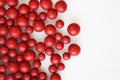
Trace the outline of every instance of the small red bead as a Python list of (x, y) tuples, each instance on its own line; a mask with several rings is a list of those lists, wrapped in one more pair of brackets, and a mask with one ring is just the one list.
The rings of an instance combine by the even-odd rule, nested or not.
[(4, 36), (0, 36), (0, 44), (2, 45), (6, 43), (6, 37)]
[(1, 59), (2, 62), (4, 63), (8, 63), (10, 59), (10, 57), (6, 54), (7, 55), (3, 55)]
[(52, 1), (50, 0), (40, 0), (40, 5), (42, 9), (47, 10), (51, 8), (52, 6)]
[(33, 61), (35, 59), (36, 55), (34, 51), (30, 50), (26, 50), (23, 55), (24, 56), (24, 60), (25, 60), (29, 62)]
[(79, 34), (80, 32), (80, 26), (76, 23), (72, 23), (68, 26), (67, 30), (68, 32), (71, 36), (75, 36)]
[(22, 62), (23, 60), (23, 55), (21, 54), (17, 54), (16, 59), (17, 62)]
[(71, 56), (68, 52), (64, 52), (62, 56), (64, 60), (68, 60), (72, 57)]
[(61, 64), (58, 64), (58, 70), (59, 70), (61, 71), (65, 69), (65, 65), (63, 63), (59, 63)]
[(21, 28), (18, 26), (14, 26), (16, 25), (12, 26), (11, 26), (9, 30), (9, 35), (14, 38), (16, 38), (20, 37), (20, 36), (22, 32)]
[(61, 0), (59, 1), (55, 4), (55, 6), (56, 10), (61, 13), (65, 12), (67, 9), (67, 5), (65, 1)]
[(0, 7), (2, 7), (6, 4), (6, 0), (0, 0)]
[(54, 73), (50, 76), (50, 80), (62, 80), (60, 75), (58, 73)]
[(61, 56), (58, 54), (53, 54), (50, 59), (51, 63), (56, 65), (60, 63), (61, 61)]
[(20, 72), (25, 73), (29, 72), (30, 70), (30, 64), (27, 62), (24, 61), (20, 63), (19, 68)]
[(39, 14), (39, 18), (42, 20), (46, 20), (47, 16), (48, 15), (44, 12), (40, 12)]
[(29, 36), (28, 33), (22, 33), (20, 37), (21, 40), (24, 41), (28, 41), (29, 40)]
[(31, 39), (28, 40), (27, 43), (29, 47), (34, 47), (36, 44), (37, 43), (36, 40), (31, 38)]
[(11, 7), (7, 9), (6, 14), (9, 19), (16, 19), (18, 16), (18, 10), (16, 8), (12, 7)]
[(28, 25), (25, 29), (26, 33), (31, 34), (33, 33), (33, 27), (29, 26)]
[(46, 31), (44, 32), (48, 35), (54, 35), (56, 33), (56, 29), (54, 25), (50, 24), (46, 26), (44, 31)]
[(15, 61), (11, 61), (7, 64), (7, 68), (9, 72), (14, 73), (18, 71), (19, 67), (17, 62)]
[(41, 61), (43, 61), (45, 58), (45, 54), (43, 53), (39, 53), (38, 55), (38, 59)]
[(57, 28), (63, 28), (64, 24), (63, 20), (57, 20), (57, 22), (55, 24)]
[(4, 25), (0, 25), (0, 36), (3, 35), (1, 36), (6, 36), (8, 33), (8, 27), (7, 27)]
[(63, 36), (62, 38), (62, 42), (65, 44), (69, 44), (70, 42), (71, 41), (69, 36)]
[(14, 20), (12, 19), (8, 19), (6, 23), (8, 27), (9, 26), (12, 27), (10, 26), (14, 25)]
[(11, 49), (11, 51), (10, 49), (8, 54), (11, 58), (15, 58), (17, 54), (17, 51), (15, 49)]
[(34, 60), (33, 63), (33, 67), (36, 68), (40, 68), (41, 64), (40, 60)]
[(36, 51), (39, 52), (44, 52), (45, 50), (45, 44), (41, 42), (40, 42), (36, 44)]
[(29, 6), (25, 4), (21, 4), (18, 9), (20, 14), (24, 14), (22, 15), (28, 14), (29, 10)]
[(37, 77), (39, 73), (39, 70), (36, 68), (32, 68), (34, 69), (31, 69), (30, 73), (32, 77), (36, 76)]
[(17, 6), (18, 2), (18, 0), (6, 0), (6, 2), (8, 6), (13, 6), (11, 7)]
[(50, 47), (54, 46), (55, 42), (55, 39), (50, 35), (49, 34), (46, 38), (45, 36), (44, 43), (46, 46), (46, 47)]
[(17, 47), (19, 52), (25, 52), (26, 51), (28, 46), (27, 47), (27, 43), (22, 41), (23, 42), (18, 43), (18, 46)]
[(17, 25), (23, 28), (28, 26), (28, 22), (29, 24), (28, 19), (26, 16), (22, 15), (21, 15), (17, 17), (16, 22)]
[(42, 80), (46, 80), (47, 76), (48, 75), (44, 72), (40, 72), (39, 75), (39, 79)]
[(18, 71), (18, 72), (15, 73), (15, 78), (18, 79), (22, 79), (23, 75), (23, 73)]
[(63, 42), (58, 41), (57, 43), (56, 41), (55, 47), (57, 50), (61, 50), (65, 47), (64, 46)]
[(48, 10), (47, 15), (47, 16), (49, 19), (53, 19), (57, 18), (58, 14), (57, 10), (52, 8)]
[(45, 23), (41, 20), (37, 20), (33, 22), (33, 28), (36, 32), (40, 32), (44, 30), (45, 26)]
[(55, 37), (55, 39), (59, 41), (60, 40), (62, 39), (62, 34), (58, 32), (57, 32), (54, 37)]
[(53, 73), (57, 71), (57, 66), (53, 64), (54, 65), (50, 65), (49, 68), (49, 72)]
[(37, 13), (34, 11), (30, 11), (28, 14), (28, 19), (31, 21), (35, 21), (37, 18)]
[(15, 78), (14, 74), (8, 74), (6, 78), (8, 80), (15, 80)]
[(1, 16), (0, 19), (0, 25), (2, 25), (6, 23), (6, 18), (3, 16)]
[(29, 6), (31, 10), (37, 10), (39, 6), (39, 4), (38, 0), (30, 0), (29, 2)]
[(30, 74), (26, 73), (23, 75), (23, 79), (26, 80), (30, 80)]
[(15, 49), (17, 46), (17, 42), (15, 38), (9, 38), (6, 43), (6, 46), (10, 49)]
[(6, 71), (7, 69), (5, 64), (0, 64), (0, 74), (1, 72), (6, 73)]
[(68, 51), (71, 56), (76, 56), (80, 54), (81, 48), (76, 44), (72, 44), (68, 47)]
[(6, 74), (4, 73), (0, 73), (0, 80), (5, 80), (6, 78)]
[(54, 54), (54, 51), (52, 47), (48, 47), (49, 48), (46, 48), (45, 52), (48, 56), (52, 56), (50, 55)]
[(4, 7), (0, 7), (0, 17), (5, 15), (6, 13), (6, 9)]
[(3, 55), (8, 53), (9, 51), (9, 49), (5, 46), (4, 45), (0, 47), (0, 54), (4, 54)]

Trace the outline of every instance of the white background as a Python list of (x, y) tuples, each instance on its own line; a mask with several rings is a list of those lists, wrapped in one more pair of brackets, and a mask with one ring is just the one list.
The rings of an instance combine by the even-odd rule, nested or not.
[[(60, 32), (61, 30), (64, 35), (67, 34), (66, 28), (67, 30), (67, 25), (73, 22), (76, 22), (81, 25), (81, 31), (79, 35), (75, 37), (71, 37), (73, 42), (78, 44), (81, 46), (82, 50), (80, 55), (76, 57), (72, 57), (71, 60), (67, 61), (64, 61), (66, 66), (66, 69), (60, 73), (62, 76), (62, 80), (120, 80), (120, 0), (64, 0), (66, 1), (68, 5), (68, 9), (64, 14), (60, 14), (59, 17), (59, 18), (64, 20), (65, 21), (65, 25), (63, 29), (59, 30)], [(34, 32), (34, 33), (32, 36), (38, 41), (42, 41), (44, 36), (42, 33), (38, 33), (40, 34)], [(45, 63), (44, 61), (41, 69), (39, 70), (47, 71), (48, 62), (49, 58), (47, 58)], [(23, 2), (25, 3), (30, 0), (23, 1), (25, 0), (21, 0), (22, 4)], [(55, 4), (55, 2), (58, 0), (53, 0)], [(52, 23), (56, 22), (54, 21), (50, 22)], [(49, 21), (45, 22), (48, 23), (49, 23)], [(39, 9), (38, 12), (40, 12)], [(66, 51), (68, 50), (63, 50)]]

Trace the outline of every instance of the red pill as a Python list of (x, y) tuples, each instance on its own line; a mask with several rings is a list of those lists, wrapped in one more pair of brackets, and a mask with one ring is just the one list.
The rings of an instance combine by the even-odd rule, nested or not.
[(45, 53), (49, 56), (51, 56), (54, 52), (53, 48), (52, 47), (48, 47), (47, 49), (46, 47)]
[(5, 80), (6, 76), (6, 74), (4, 73), (0, 73), (0, 80)]
[(34, 60), (33, 63), (33, 67), (36, 68), (40, 68), (41, 64), (40, 60)]
[(70, 37), (68, 36), (63, 36), (62, 38), (62, 42), (65, 44), (69, 44), (70, 42)]
[(44, 31), (46, 31), (44, 32), (48, 35), (54, 35), (56, 33), (56, 29), (54, 25), (50, 24), (46, 26)]
[(33, 32), (33, 27), (29, 26), (28, 26), (25, 28), (25, 32), (29, 34), (32, 34)]
[(29, 62), (33, 61), (35, 59), (36, 55), (34, 51), (30, 50), (26, 50), (23, 55), (24, 56), (24, 60), (25, 60)]
[(56, 10), (61, 13), (65, 12), (67, 9), (67, 5), (65, 1), (61, 0), (59, 1), (55, 4), (55, 6)]
[(27, 49), (28, 48), (27, 43), (22, 41), (22, 42), (19, 43), (17, 47), (18, 51), (21, 52), (25, 52)]
[(62, 39), (62, 34), (58, 32), (57, 32), (54, 37), (55, 37), (55, 39), (59, 41), (60, 40)]
[(6, 14), (9, 19), (16, 19), (18, 16), (18, 10), (16, 8), (12, 7), (11, 7), (7, 9)]
[(22, 15), (21, 15), (17, 17), (16, 22), (17, 25), (23, 28), (28, 26), (28, 20), (26, 16)]
[(58, 41), (57, 43), (56, 41), (55, 47), (57, 50), (61, 50), (65, 47), (64, 46), (63, 42)]
[(36, 32), (40, 32), (44, 30), (45, 24), (42, 20), (37, 20), (33, 22), (33, 28)]
[(17, 6), (18, 2), (18, 0), (6, 0), (6, 2), (8, 6), (13, 6), (11, 7)]
[(43, 53), (39, 53), (38, 55), (38, 59), (41, 61), (43, 61), (45, 58), (45, 54)]
[(39, 70), (37, 68), (33, 68), (30, 72), (30, 73), (32, 77), (36, 76), (37, 77), (39, 73)]
[(1, 36), (6, 36), (8, 33), (8, 28), (4, 25), (0, 25), (0, 36), (3, 35)]
[(80, 26), (76, 23), (72, 23), (68, 26), (67, 30), (68, 32), (71, 36), (75, 36), (79, 34), (80, 30)]
[(58, 64), (58, 70), (59, 70), (61, 71), (65, 69), (65, 65), (63, 63), (59, 63), (61, 64)]
[(22, 62), (23, 60), (23, 55), (21, 54), (17, 54), (16, 59), (17, 62)]
[(6, 43), (6, 37), (4, 36), (0, 36), (0, 44), (2, 45)]
[(7, 68), (9, 72), (14, 73), (18, 71), (19, 67), (17, 62), (15, 61), (11, 61), (7, 64)]
[(76, 56), (80, 54), (81, 48), (76, 44), (72, 44), (68, 47), (68, 51), (71, 56)]
[(14, 38), (16, 38), (20, 37), (20, 36), (22, 32), (21, 28), (18, 26), (14, 26), (16, 25), (12, 26), (11, 26), (9, 30), (9, 35)]
[(63, 20), (57, 20), (57, 22), (55, 24), (57, 28), (63, 28), (64, 24)]
[(6, 78), (8, 80), (15, 80), (15, 78), (14, 74), (8, 74)]
[(7, 55), (3, 55), (1, 59), (2, 62), (4, 63), (8, 63), (10, 59), (10, 57), (6, 54)]
[(40, 72), (39, 75), (39, 79), (42, 80), (46, 80), (47, 76), (48, 75), (44, 72)]
[(23, 73), (18, 71), (18, 72), (15, 73), (15, 78), (17, 79), (21, 79), (23, 77)]
[(28, 14), (29, 10), (29, 6), (25, 4), (21, 4), (18, 9), (20, 14), (24, 14), (22, 15)]
[(60, 63), (61, 61), (61, 56), (58, 54), (53, 54), (50, 59), (51, 63), (56, 65)]
[(30, 64), (28, 62), (24, 61), (20, 63), (19, 68), (20, 72), (25, 73), (26, 73), (30, 71)]
[[(5, 15), (6, 13), (6, 9), (4, 7), (0, 7), (0, 17)], [(3, 0), (3, 1), (4, 1), (5, 0)]]
[(6, 23), (8, 25), (6, 26), (10, 26), (14, 25), (14, 20), (12, 19), (8, 19)]
[(39, 4), (38, 0), (30, 0), (29, 2), (29, 6), (31, 10), (37, 10), (39, 6)]
[(52, 64), (54, 65), (50, 65), (49, 68), (49, 72), (53, 73), (57, 71), (57, 69), (58, 69), (56, 65)]
[(29, 39), (29, 35), (26, 33), (22, 33), (20, 37), (21, 40), (24, 41), (28, 41)]
[(36, 44), (37, 43), (35, 39), (32, 38), (28, 40), (27, 43), (29, 47), (34, 47)]
[(42, 13), (39, 13), (39, 18), (42, 20), (46, 20), (47, 16), (48, 15), (44, 12), (40, 12)]
[(8, 54), (11, 58), (15, 58), (17, 54), (17, 51), (15, 49), (11, 49), (11, 51), (10, 49)]
[(45, 50), (45, 44), (41, 42), (37, 43), (35, 47), (36, 47), (36, 51), (39, 52), (44, 52)]
[(35, 21), (37, 18), (37, 13), (34, 11), (30, 11), (28, 14), (28, 19), (31, 21)]
[(5, 24), (6, 23), (6, 19), (3, 15), (1, 18), (0, 16), (0, 25)]
[(15, 38), (9, 38), (6, 43), (6, 46), (10, 49), (15, 49), (17, 46), (17, 42)]
[(5, 46), (4, 45), (0, 47), (0, 54), (4, 54), (3, 55), (8, 53), (9, 51), (9, 49)]
[(71, 56), (68, 52), (64, 52), (62, 56), (64, 60), (68, 60), (72, 57)]
[(50, 80), (61, 80), (61, 76), (57, 73), (53, 73), (50, 77)]
[(47, 46), (45, 47), (50, 47), (54, 46), (55, 42), (55, 39), (50, 35), (48, 36), (44, 39), (44, 44)]
[(0, 7), (2, 7), (6, 4), (6, 0), (0, 0)]
[(0, 67), (0, 74), (1, 72), (6, 73), (6, 71), (7, 69), (5, 64), (1, 64)]
[(58, 14), (57, 10), (52, 8), (48, 10), (47, 15), (47, 16), (49, 19), (53, 19), (57, 18)]
[(29, 80), (38, 80), (38, 78), (37, 77), (33, 77)]
[(26, 80), (30, 80), (30, 74), (26, 73), (23, 75), (23, 79)]
[(52, 1), (50, 0), (40, 0), (40, 5), (42, 9), (47, 10), (51, 8), (52, 6)]

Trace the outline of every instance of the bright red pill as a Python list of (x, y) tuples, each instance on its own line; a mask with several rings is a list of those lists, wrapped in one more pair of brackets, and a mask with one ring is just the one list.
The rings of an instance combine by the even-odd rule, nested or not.
[(36, 51), (39, 52), (44, 52), (45, 50), (45, 44), (41, 42), (37, 43), (35, 47), (36, 47)]
[(1, 36), (6, 36), (7, 35), (9, 30), (8, 31), (8, 27), (4, 25), (0, 25), (0, 36), (3, 35)]
[(72, 57), (71, 56), (68, 52), (64, 52), (62, 56), (64, 60), (68, 60)]
[(55, 47), (57, 50), (61, 50), (65, 47), (64, 46), (63, 42), (58, 41), (57, 43), (56, 41)]
[(23, 77), (23, 73), (18, 71), (18, 72), (15, 73), (15, 78), (17, 79), (21, 79)]
[(4, 7), (0, 7), (0, 17), (5, 15), (6, 13), (6, 9)]
[(50, 65), (49, 68), (49, 72), (53, 73), (57, 71), (57, 69), (58, 69), (56, 65), (52, 64), (54, 65)]
[(6, 43), (6, 46), (10, 49), (15, 49), (17, 46), (17, 42), (15, 38), (9, 38)]
[(32, 77), (40, 75), (39, 74), (39, 70), (36, 68), (32, 68), (34, 69), (31, 69), (30, 73)]
[(0, 73), (0, 80), (5, 80), (6, 78), (6, 74), (4, 73)]
[(6, 0), (7, 5), (12, 7), (17, 6), (18, 2), (18, 0)]
[(68, 47), (68, 51), (71, 56), (75, 56), (79, 55), (81, 50), (80, 46), (79, 46), (76, 44), (72, 44)]
[(30, 80), (30, 74), (26, 73), (24, 74), (23, 75), (23, 79), (26, 80)]
[(27, 43), (29, 47), (34, 47), (36, 44), (37, 43), (35, 39), (32, 38), (28, 40)]
[(54, 40), (53, 36), (50, 35), (48, 36), (44, 39), (44, 44), (47, 46), (45, 47), (50, 47), (54, 46), (55, 42), (55, 38)]
[(31, 10), (37, 10), (39, 6), (39, 4), (38, 0), (30, 0), (29, 2), (29, 6)]
[(46, 20), (47, 16), (48, 15), (44, 12), (40, 12), (39, 14), (39, 18), (42, 20)]
[(5, 44), (6, 40), (6, 37), (4, 36), (0, 36), (0, 43), (1, 45)]
[(23, 55), (21, 54), (17, 54), (16, 59), (17, 62), (22, 62), (23, 60)]
[(69, 36), (63, 36), (62, 38), (62, 42), (65, 44), (69, 44), (71, 40)]
[(57, 18), (58, 14), (57, 10), (53, 8), (49, 9), (47, 13), (47, 17), (50, 19), (54, 19)]
[(61, 80), (61, 76), (57, 73), (53, 73), (50, 77), (50, 80)]
[(3, 55), (1, 59), (2, 62), (4, 63), (8, 63), (10, 61), (10, 57), (6, 54), (7, 55)]
[(37, 18), (37, 12), (34, 11), (30, 11), (28, 14), (28, 19), (31, 21), (35, 21)]
[(44, 31), (46, 31), (44, 32), (48, 35), (54, 35), (56, 33), (56, 29), (54, 25), (50, 24), (46, 26)]
[(52, 1), (50, 0), (40, 0), (40, 5), (42, 9), (47, 10), (51, 8), (52, 6)]
[(19, 52), (25, 52), (27, 49), (28, 48), (27, 43), (22, 41), (23, 42), (18, 43), (17, 48)]
[(2, 7), (6, 4), (6, 0), (0, 0), (0, 7)]
[(20, 14), (24, 14), (22, 15), (28, 14), (29, 10), (29, 6), (25, 4), (21, 4), (18, 9)]
[(3, 54), (4, 55), (8, 53), (9, 51), (8, 47), (3, 45), (3, 46), (0, 47), (0, 54)]
[(55, 24), (57, 28), (63, 28), (64, 24), (63, 20), (57, 20), (57, 22)]
[(51, 63), (56, 65), (60, 63), (61, 61), (61, 56), (58, 54), (53, 54), (50, 59)]
[(57, 32), (54, 37), (55, 37), (56, 40), (60, 41), (62, 38), (62, 34), (58, 32)]
[(40, 72), (39, 75), (39, 79), (41, 80), (45, 80), (47, 78), (47, 74), (44, 72)]
[(41, 64), (40, 60), (34, 60), (33, 63), (33, 67), (36, 68), (40, 68)]
[(43, 53), (39, 53), (38, 55), (38, 59), (41, 61), (43, 61), (45, 58), (45, 54)]
[(7, 80), (15, 80), (15, 76), (12, 74), (8, 74), (6, 77)]
[(12, 19), (8, 19), (6, 23), (8, 27), (9, 26), (12, 27), (10, 26), (14, 25), (14, 20)]
[(10, 49), (8, 54), (11, 58), (15, 58), (17, 54), (17, 51), (15, 49), (11, 49), (11, 51)]
[(25, 32), (29, 34), (32, 34), (33, 32), (33, 27), (29, 26), (28, 26), (25, 28)]
[(71, 23), (68, 27), (67, 29), (68, 33), (72, 36), (77, 36), (80, 32), (80, 26), (76, 23)]
[(59, 70), (61, 71), (65, 69), (65, 65), (63, 63), (59, 63), (61, 64), (58, 64), (58, 70)]
[(26, 73), (30, 71), (30, 64), (28, 62), (22, 61), (24, 62), (21, 62), (19, 66), (19, 70), (23, 73)]
[(7, 68), (5, 64), (1, 64), (0, 67), (0, 74), (1, 72), (6, 73)]
[(22, 33), (20, 37), (21, 40), (24, 41), (28, 41), (30, 37), (28, 34), (29, 33)]
[(48, 47), (49, 48), (46, 48), (45, 52), (48, 56), (52, 56), (50, 55), (54, 54), (54, 51), (52, 47)]

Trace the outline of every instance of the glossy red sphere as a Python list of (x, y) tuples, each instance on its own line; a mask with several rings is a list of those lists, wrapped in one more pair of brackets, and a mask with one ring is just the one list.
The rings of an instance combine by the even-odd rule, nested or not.
[(8, 47), (7, 47), (3, 45), (4, 46), (0, 46), (0, 54), (4, 55), (8, 53), (9, 51)]
[(16, 38), (20, 37), (20, 36), (22, 32), (21, 28), (18, 26), (14, 26), (16, 25), (12, 26), (11, 26), (9, 30), (9, 33), (11, 37)]
[(61, 71), (65, 69), (65, 65), (63, 63), (59, 63), (61, 64), (58, 64), (58, 70), (59, 70)]
[(75, 36), (79, 34), (80, 30), (80, 26), (76, 23), (72, 23), (68, 26), (67, 30), (68, 32), (71, 36)]
[(0, 64), (0, 74), (1, 72), (6, 73), (6, 71), (7, 69), (5, 64)]
[(57, 69), (58, 69), (56, 65), (52, 64), (54, 65), (50, 65), (49, 68), (49, 72), (53, 73), (57, 71)]
[(68, 60), (72, 57), (71, 56), (68, 52), (64, 52), (62, 56), (64, 60)]
[(60, 63), (61, 61), (61, 56), (58, 54), (53, 54), (50, 58), (51, 63), (56, 65)]
[(45, 24), (42, 20), (37, 20), (33, 22), (33, 28), (36, 32), (40, 32), (44, 30)]
[(30, 0), (29, 2), (29, 6), (31, 10), (37, 10), (39, 6), (39, 4), (38, 0)]
[(5, 80), (6, 78), (6, 74), (4, 73), (0, 73), (0, 80)]
[(45, 47), (50, 47), (54, 46), (55, 42), (55, 38), (54, 40), (53, 36), (50, 35), (48, 36), (44, 39), (44, 44), (47, 46)]
[(6, 0), (0, 0), (0, 7), (2, 7), (6, 4)]
[(52, 6), (52, 1), (50, 0), (40, 0), (40, 5), (42, 9), (47, 10), (51, 8)]
[(4, 63), (8, 63), (10, 61), (10, 57), (6, 54), (7, 55), (3, 55), (1, 59), (2, 62)]
[(69, 36), (63, 36), (62, 38), (62, 42), (65, 44), (69, 44), (71, 40)]
[(49, 19), (53, 19), (57, 18), (58, 14), (57, 10), (52, 8), (48, 10), (47, 15), (47, 16)]
[(15, 49), (17, 46), (17, 42), (15, 38), (9, 38), (6, 42), (6, 46), (10, 49)]
[(8, 80), (15, 80), (15, 78), (14, 74), (8, 74), (6, 78)]
[(33, 61), (35, 59), (36, 55), (34, 51), (30, 50), (26, 50), (23, 55), (24, 56), (24, 60), (25, 60), (29, 62)]
[(75, 44), (71, 44), (68, 48), (68, 51), (71, 56), (76, 56), (80, 54), (81, 49), (79, 45)]
[(7, 68), (9, 72), (14, 73), (18, 71), (19, 70), (19, 66), (17, 62), (15, 61), (11, 61), (7, 64)]
[(33, 67), (36, 68), (40, 68), (41, 64), (40, 60), (34, 60), (33, 63)]
[(11, 51), (10, 49), (8, 54), (11, 58), (15, 58), (17, 54), (17, 51), (15, 49), (11, 49)]
[(29, 6), (25, 4), (21, 4), (18, 9), (20, 14), (24, 14), (22, 15), (28, 14), (29, 10)]
[(18, 2), (18, 0), (6, 0), (7, 5), (12, 7), (17, 6)]
[(35, 39), (32, 38), (28, 40), (27, 43), (29, 47), (34, 47), (36, 44), (37, 43)]
[(44, 12), (40, 12), (39, 14), (39, 18), (42, 20), (46, 20), (47, 16), (48, 15)]
[(60, 75), (58, 73), (54, 73), (50, 76), (50, 80), (62, 80)]
[(11, 7), (7, 9), (6, 14), (9, 19), (16, 19), (18, 16), (18, 10), (16, 8), (12, 7)]
[(48, 56), (52, 56), (50, 55), (54, 54), (54, 51), (52, 47), (48, 47), (49, 48), (46, 48), (45, 52)]
[(20, 63), (19, 68), (20, 72), (25, 73), (29, 72), (30, 70), (30, 64), (27, 62), (24, 61)]
[(36, 51), (39, 52), (44, 52), (45, 50), (45, 44), (41, 42), (37, 43), (35, 47), (36, 47)]
[(16, 59), (17, 62), (22, 62), (23, 60), (23, 55), (21, 54), (17, 54)]
[(8, 19), (6, 23), (6, 25), (12, 27), (10, 26), (14, 25), (14, 20), (12, 19)]
[(30, 73), (32, 77), (36, 76), (37, 77), (39, 73), (39, 70), (36, 68), (32, 68), (34, 69), (31, 69)]
[(15, 78), (18, 79), (22, 79), (23, 75), (23, 73), (18, 71), (18, 72), (15, 73)]
[(37, 12), (34, 11), (30, 11), (28, 14), (28, 19), (31, 21), (35, 21), (37, 18)]
[(44, 72), (40, 72), (39, 75), (39, 79), (42, 80), (46, 80), (47, 76), (48, 75)]
[(58, 41), (57, 43), (56, 41), (55, 47), (57, 50), (61, 50), (65, 47), (64, 46), (63, 42)]
[(38, 55), (38, 59), (41, 61), (45, 60), (45, 54), (43, 53), (39, 53)]
[(1, 45), (5, 44), (6, 40), (6, 37), (4, 36), (0, 36), (0, 43)]
[(0, 25), (2, 25), (6, 23), (6, 18), (3, 16), (1, 16), (0, 19)]
[(26, 73), (24, 74), (23, 75), (23, 79), (26, 80), (30, 80), (30, 74)]
[(29, 37), (28, 33), (22, 33), (20, 37), (21, 40), (24, 41), (28, 41), (30, 37)]
[(55, 37), (56, 40), (59, 41), (62, 39), (62, 34), (58, 32), (57, 32), (54, 37)]
[(33, 27), (29, 26), (28, 26), (25, 28), (25, 32), (29, 34), (32, 34), (33, 32)]
[(65, 1), (63, 0), (59, 0), (55, 5), (56, 10), (61, 13), (65, 12), (67, 9), (67, 5)]
[(63, 20), (57, 20), (57, 22), (55, 24), (57, 28), (63, 28), (64, 24)]
[(0, 7), (0, 17), (5, 15), (6, 13), (6, 9), (4, 7)]
[(8, 33), (8, 27), (7, 27), (4, 25), (0, 25), (0, 36), (3, 35), (1, 36), (6, 36)]
[(22, 41), (23, 42), (18, 43), (17, 48), (19, 52), (25, 52), (27, 49), (28, 48), (27, 43)]
[(56, 29), (54, 25), (50, 24), (46, 26), (44, 31), (46, 31), (44, 32), (48, 35), (54, 35), (56, 33)]

